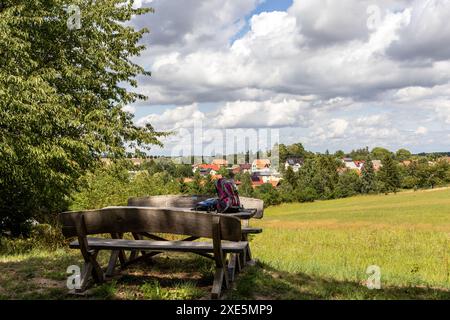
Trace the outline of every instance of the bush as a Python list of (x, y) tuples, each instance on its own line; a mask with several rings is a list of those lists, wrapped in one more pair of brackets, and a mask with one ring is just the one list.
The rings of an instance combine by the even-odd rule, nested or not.
[(134, 197), (159, 195), (168, 194), (177, 194), (181, 193), (181, 186), (179, 182), (167, 172), (159, 172), (152, 174), (146, 170), (137, 172), (134, 176), (130, 174), (126, 167), (121, 164), (114, 164), (107, 167), (103, 167), (92, 174), (87, 175), (85, 183), (83, 188), (73, 195), (70, 209), (75, 210), (97, 209), (108, 206), (121, 205), (126, 205), (129, 198)]
[(406, 176), (402, 181), (402, 188), (409, 189), (416, 189), (419, 184), (419, 179), (415, 177), (411, 176)]
[(306, 188), (299, 190), (298, 190), (296, 195), (297, 201), (302, 202), (313, 202), (319, 198), (319, 196), (314, 188), (310, 187), (306, 187)]
[(0, 238), (0, 254), (21, 254), (29, 252), (35, 249), (40, 249), (53, 251), (66, 246), (66, 241), (60, 230), (56, 227), (53, 227), (47, 224), (39, 224), (31, 228), (30, 237), (27, 238), (21, 237), (15, 239), (7, 237)]
[(272, 184), (266, 184), (262, 185), (256, 189), (255, 196), (260, 199), (264, 201), (264, 206), (267, 207), (269, 206), (281, 204), (282, 200), (278, 191)]
[(343, 198), (353, 196), (357, 194), (361, 188), (361, 182), (359, 176), (355, 171), (351, 170), (347, 170), (339, 176), (339, 180), (335, 192), (335, 198)]
[(291, 184), (286, 181), (287, 182), (283, 182), (279, 188), (280, 198), (281, 196), (281, 201), (284, 203), (290, 203), (296, 201), (295, 189), (294, 188)]

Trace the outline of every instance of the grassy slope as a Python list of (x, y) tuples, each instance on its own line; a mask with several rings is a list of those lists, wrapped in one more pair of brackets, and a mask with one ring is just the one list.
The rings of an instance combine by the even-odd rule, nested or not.
[[(228, 292), (228, 298), (235, 299), (271, 298), (276, 299), (450, 299), (449, 255), (450, 213), (450, 189), (433, 191), (409, 192), (386, 196), (370, 196), (303, 204), (290, 204), (268, 209), (263, 220), (256, 223), (264, 228), (264, 233), (253, 238), (252, 245), (254, 255), (259, 261), (258, 266), (247, 269), (239, 278), (234, 289)], [(136, 266), (114, 281), (94, 289), (90, 298), (143, 299), (190, 299), (207, 298), (212, 280), (212, 267), (209, 261), (189, 255), (171, 255), (155, 259), (155, 264)], [(58, 299), (75, 298), (66, 294), (65, 283), (67, 266), (81, 263), (78, 252), (60, 250), (56, 252), (37, 251), (25, 255), (7, 256), (0, 257), (0, 299), (16, 299), (31, 298)], [(382, 290), (368, 290), (363, 284), (368, 277), (364, 272), (369, 265), (379, 265), (382, 271)]]
[[(254, 252), (266, 269), (276, 276), (284, 273), (292, 287), (284, 298), (308, 298), (305, 291), (316, 292), (312, 297), (329, 299), (350, 298), (399, 298), (442, 297), (449, 298), (450, 280), (449, 275), (450, 189), (433, 191), (407, 192), (391, 195), (366, 196), (307, 204), (289, 204), (268, 209), (265, 218), (257, 224), (265, 228), (264, 234), (255, 238), (252, 244)], [(375, 292), (368, 291), (363, 285), (368, 277), (365, 272), (369, 265), (381, 266), (383, 290)], [(411, 288), (405, 292), (405, 287)]]

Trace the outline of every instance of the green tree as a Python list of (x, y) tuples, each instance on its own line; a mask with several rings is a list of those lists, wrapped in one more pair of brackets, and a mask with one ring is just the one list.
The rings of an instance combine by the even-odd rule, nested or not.
[(345, 157), (345, 152), (341, 150), (339, 150), (335, 152), (334, 156), (337, 158), (341, 159)]
[(266, 207), (274, 205), (277, 205), (281, 203), (281, 199), (280, 195), (278, 191), (272, 184), (268, 183), (260, 186), (255, 190), (255, 196), (260, 199), (264, 201), (265, 208)]
[(202, 195), (204, 190), (203, 186), (204, 182), (204, 180), (198, 171), (194, 174), (193, 181), (188, 183), (188, 193), (192, 195)]
[(302, 143), (297, 143), (287, 147), (288, 155), (293, 157), (297, 157), (304, 158), (306, 154), (306, 152)]
[(376, 147), (371, 151), (371, 155), (372, 159), (381, 160), (386, 158), (386, 157), (391, 155), (391, 152), (388, 150), (384, 148), (380, 147)]
[(254, 195), (254, 190), (253, 188), (250, 174), (247, 171), (240, 176), (240, 181), (241, 183), (239, 187), (239, 193), (241, 196), (248, 197), (253, 197)]
[(206, 195), (216, 195), (216, 188), (215, 186), (216, 180), (213, 179), (211, 175), (207, 175), (204, 179), (204, 181), (202, 185), (201, 194)]
[(282, 180), (278, 188), (278, 190), (281, 200), (282, 203), (288, 203), (296, 201), (296, 191), (292, 186), (292, 185), (285, 180)]
[(223, 177), (228, 179), (231, 178), (231, 171), (227, 169), (228, 168), (221, 166), (218, 172), (219, 176), (220, 175)]
[(298, 180), (296, 175), (292, 167), (289, 166), (285, 171), (284, 176), (284, 180), (288, 183), (294, 188), (296, 188), (298, 183)]
[(323, 199), (330, 199), (335, 197), (334, 191), (336, 187), (339, 180), (338, 168), (340, 167), (340, 162), (332, 156), (328, 155), (318, 155), (314, 162), (315, 169), (314, 175), (312, 179), (311, 186), (315, 188), (317, 193), (321, 195)]
[(366, 160), (370, 153), (368, 147), (367, 147), (359, 149), (354, 150), (353, 149), (349, 155), (353, 160)]
[(368, 157), (361, 171), (362, 176), (361, 177), (361, 192), (365, 194), (376, 192), (376, 186), (377, 188), (376, 179), (376, 174), (374, 168), (373, 163), (370, 157)]
[(338, 198), (343, 198), (353, 196), (357, 194), (361, 188), (361, 183), (360, 178), (358, 174), (355, 170), (348, 170), (343, 172), (340, 176), (336, 187), (335, 196)]
[(182, 178), (187, 177), (193, 177), (193, 171), (191, 165), (181, 164), (180, 164), (176, 166), (175, 170), (174, 177)]
[(147, 30), (136, 30), (127, 23), (133, 15), (147, 14), (151, 9), (133, 9), (131, 2), (120, 0), (91, 1), (85, 0), (76, 1), (82, 12), (82, 27), (78, 30), (70, 30), (66, 24), (71, 14), (64, 9), (75, 1), (69, 0), (2, 0), (0, 10), (0, 229), (10, 229), (15, 236), (25, 232), (24, 223), (30, 218), (43, 218), (66, 208), (70, 194), (76, 189), (82, 175), (95, 168), (102, 154), (113, 158), (124, 157), (127, 146), (136, 152), (147, 149), (153, 144), (160, 144), (157, 138), (162, 136), (150, 126), (138, 127), (133, 123), (133, 116), (122, 108), (146, 97), (128, 90), (137, 85), (135, 78), (140, 75), (147, 76), (151, 74), (131, 61), (132, 57), (138, 55), (145, 48), (138, 43)]
[(386, 155), (382, 162), (382, 166), (379, 173), (380, 180), (383, 184), (383, 192), (397, 192), (398, 188), (400, 188), (401, 184), (399, 170), (396, 163), (391, 155)]
[(405, 149), (399, 149), (396, 153), (396, 159), (399, 161), (403, 161), (411, 159), (412, 154), (411, 153), (409, 150)]

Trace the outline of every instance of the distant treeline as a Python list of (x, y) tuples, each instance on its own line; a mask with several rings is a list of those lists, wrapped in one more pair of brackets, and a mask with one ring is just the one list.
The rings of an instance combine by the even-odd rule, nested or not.
[[(239, 192), (243, 196), (262, 198), (268, 206), (289, 202), (306, 202), (347, 197), (359, 194), (389, 193), (405, 189), (433, 188), (439, 186), (450, 184), (450, 163), (445, 160), (432, 161), (441, 157), (412, 155), (406, 148), (394, 152), (381, 148), (355, 150), (347, 154), (341, 151), (332, 154), (328, 152), (321, 154), (306, 151), (301, 144), (286, 146), (280, 144), (280, 161), (292, 156), (303, 158), (305, 162), (298, 172), (280, 167), (283, 177), (278, 189), (268, 183), (253, 189), (250, 173), (236, 174), (233, 178), (240, 181)], [(148, 161), (139, 166), (132, 165), (131, 161), (123, 160), (102, 168), (85, 177), (85, 187), (73, 195), (72, 209), (96, 208), (109, 205), (123, 205), (130, 196), (169, 194), (215, 194), (214, 183), (211, 176), (202, 176), (193, 173), (190, 165), (178, 165), (167, 159), (159, 158)], [(361, 171), (345, 169), (342, 157), (351, 157), (366, 162)], [(381, 169), (374, 168), (372, 160), (381, 160)], [(231, 172), (222, 168), (220, 174), (231, 178)], [(186, 177), (192, 178), (186, 182)]]

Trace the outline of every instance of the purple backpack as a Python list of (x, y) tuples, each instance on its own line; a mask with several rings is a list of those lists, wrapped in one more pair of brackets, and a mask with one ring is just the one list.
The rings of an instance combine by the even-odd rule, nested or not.
[(220, 213), (233, 213), (238, 212), (242, 209), (237, 189), (235, 183), (231, 180), (229, 180), (222, 178), (216, 181), (216, 190), (219, 197), (217, 205), (217, 211)]

